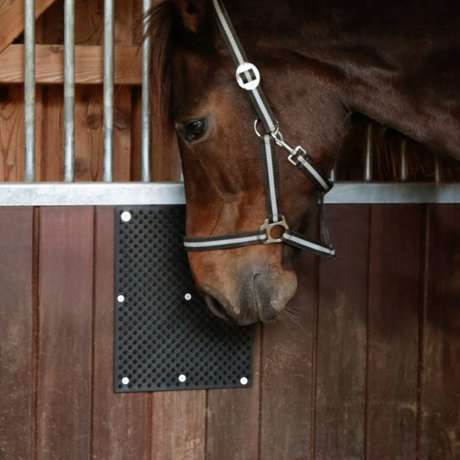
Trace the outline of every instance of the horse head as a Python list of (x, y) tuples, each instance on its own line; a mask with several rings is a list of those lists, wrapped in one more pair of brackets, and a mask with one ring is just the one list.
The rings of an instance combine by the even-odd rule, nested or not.
[[(248, 97), (235, 81), (235, 66), (214, 21), (211, 2), (204, 0), (167, 0), (157, 6), (153, 15), (153, 97), (155, 114), (163, 133), (167, 138), (173, 126), (178, 136), (187, 202), (187, 236), (206, 237), (252, 231), (261, 227), (267, 217), (263, 170), (258, 138), (254, 130), (255, 113)], [(259, 244), (252, 246), (189, 253), (189, 260), (196, 283), (211, 311), (218, 316), (243, 325), (259, 321), (270, 322), (280, 315), (297, 290), (297, 279), (292, 265), (297, 250), (284, 244)], [(276, 36), (252, 27), (242, 28), (241, 40), (245, 44), (258, 44), (247, 49), (249, 57), (257, 62), (266, 94), (286, 137), (302, 145), (323, 170), (328, 170), (343, 134), (346, 112), (335, 98), (328, 96), (323, 79), (311, 78), (305, 83), (302, 60), (287, 48), (293, 44), (277, 42)], [(281, 207), (291, 229), (314, 233), (317, 196), (313, 183), (287, 161), (285, 151), (278, 151)]]

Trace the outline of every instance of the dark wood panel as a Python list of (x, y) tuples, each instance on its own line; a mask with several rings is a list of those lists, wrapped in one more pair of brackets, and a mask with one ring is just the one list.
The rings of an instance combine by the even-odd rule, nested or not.
[(0, 403), (0, 459), (27, 459), (32, 457), (33, 425), (33, 360), (32, 285), (33, 275), (32, 271), (33, 261), (33, 210), (29, 208), (0, 208), (0, 295), (0, 386), (1, 390)]
[(251, 460), (259, 457), (260, 374), (260, 351), (261, 327), (258, 325), (254, 342), (254, 351), (253, 386), (249, 389), (239, 389), (209, 390), (208, 395), (206, 444), (208, 460)]
[(420, 458), (429, 458), (434, 460), (455, 459), (460, 458), (460, 205), (438, 205), (428, 207), (428, 227), (426, 260), (425, 297), (423, 316), (423, 360), (421, 366), (420, 434), (419, 447)]
[(97, 209), (96, 229), (95, 276), (94, 350), (93, 391), (93, 402), (92, 459), (124, 460), (133, 459), (140, 460), (149, 458), (149, 413), (148, 406), (150, 398), (144, 393), (115, 394), (113, 390), (113, 362), (114, 292), (114, 209), (110, 207), (101, 207)]
[(205, 456), (206, 424), (206, 390), (192, 391), (184, 391), (162, 392), (155, 393), (153, 398), (152, 449), (151, 456), (152, 460), (204, 460)]
[(312, 421), (312, 365), (315, 309), (316, 295), (315, 290), (317, 278), (315, 257), (311, 253), (305, 252), (300, 255), (297, 273), (299, 277), (299, 290), (292, 302), (294, 318), (286, 323), (264, 325), (263, 332), (261, 374), (261, 391), (262, 401), (260, 427), (260, 458), (264, 460), (277, 460), (306, 459), (310, 457)]
[(86, 459), (90, 456), (92, 315), (93, 293), (93, 208), (41, 208), (40, 247), (40, 310), (38, 388), (38, 459), (50, 460), (55, 459)]
[(337, 260), (320, 259), (320, 266), (318, 329), (317, 338), (317, 386), (316, 391), (315, 458), (352, 459), (364, 457), (365, 391), (367, 335), (366, 328), (367, 303), (370, 207), (368, 205), (352, 206), (335, 205), (327, 207), (327, 220), (330, 224), (330, 235), (337, 252)]
[(367, 412), (367, 442), (366, 448), (367, 458), (401, 458), (408, 459), (415, 458), (416, 444), (418, 349), (418, 317), (420, 289), (421, 205), (394, 206), (390, 205), (372, 206), (369, 278)]

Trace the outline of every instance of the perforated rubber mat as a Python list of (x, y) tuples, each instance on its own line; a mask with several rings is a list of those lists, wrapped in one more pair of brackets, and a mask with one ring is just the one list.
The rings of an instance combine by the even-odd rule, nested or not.
[(115, 343), (114, 388), (116, 392), (130, 392), (194, 389), (248, 387), (252, 385), (252, 361), (253, 327), (242, 327), (231, 325), (211, 314), (196, 290), (182, 241), (185, 227), (185, 205), (171, 206), (125, 206), (116, 208), (116, 220), (115, 313)]

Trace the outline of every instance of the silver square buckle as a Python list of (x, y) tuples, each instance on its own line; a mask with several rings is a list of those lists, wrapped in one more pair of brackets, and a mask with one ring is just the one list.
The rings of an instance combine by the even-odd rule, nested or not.
[(295, 166), (297, 166), (297, 157), (300, 155), (306, 155), (306, 152), (304, 148), (300, 146), (297, 146), (296, 148), (292, 150), (288, 157), (288, 160)]

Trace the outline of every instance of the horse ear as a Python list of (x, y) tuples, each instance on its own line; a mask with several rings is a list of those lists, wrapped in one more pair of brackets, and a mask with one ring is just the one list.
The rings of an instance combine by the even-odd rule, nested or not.
[(174, 3), (182, 19), (184, 25), (187, 30), (196, 34), (200, 31), (202, 27), (206, 20), (208, 14), (207, 9), (209, 1), (205, 0), (174, 0)]

